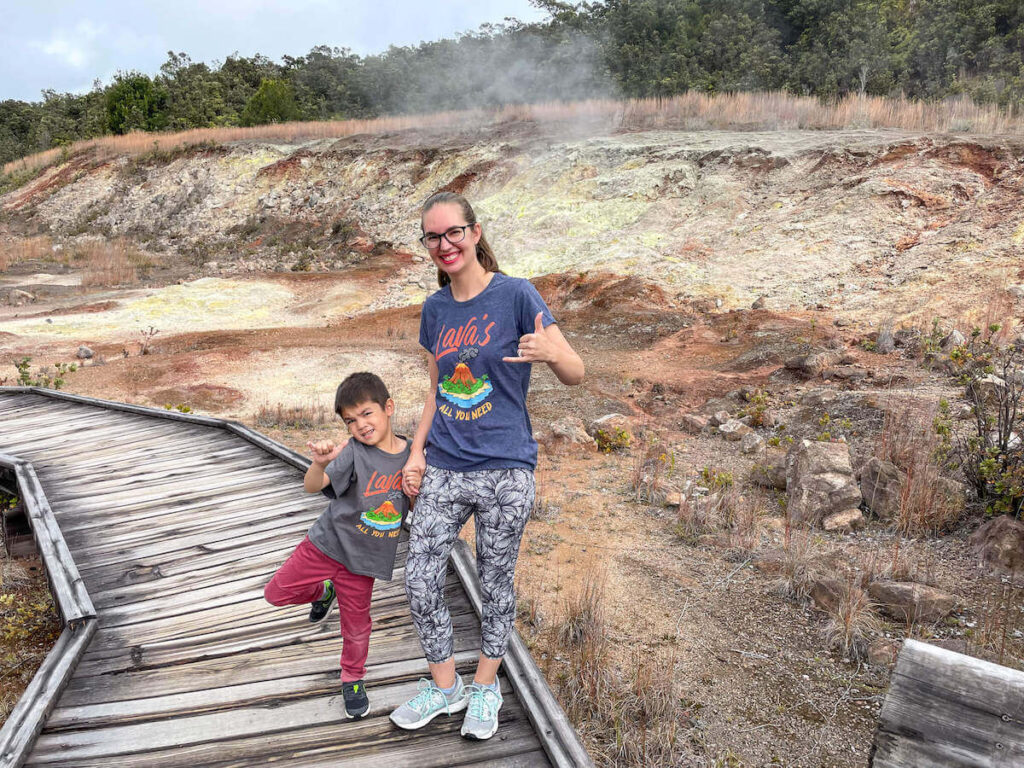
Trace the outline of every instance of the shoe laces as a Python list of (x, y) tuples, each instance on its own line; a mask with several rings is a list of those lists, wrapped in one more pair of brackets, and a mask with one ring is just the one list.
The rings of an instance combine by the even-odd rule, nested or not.
[(501, 695), (488, 687), (474, 684), (469, 686), (470, 694), (468, 709), (469, 716), (482, 721), (493, 720), (501, 703)]
[(441, 690), (429, 680), (421, 678), (419, 682), (419, 688), (420, 692), (412, 699), (408, 702), (408, 706), (419, 714), (425, 714), (432, 706), (435, 701), (439, 699), (444, 702), (447, 711), (448, 705), (447, 698)]

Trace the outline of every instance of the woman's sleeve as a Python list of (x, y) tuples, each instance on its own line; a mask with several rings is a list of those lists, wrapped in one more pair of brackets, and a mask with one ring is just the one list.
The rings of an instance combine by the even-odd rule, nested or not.
[(543, 323), (544, 327), (557, 322), (537, 290), (528, 280), (522, 279), (521, 288), (517, 294), (517, 321), (520, 336), (526, 333), (532, 333), (535, 329), (535, 319), (538, 312), (543, 313)]
[(429, 352), (432, 352), (433, 318), (434, 313), (429, 300), (424, 302), (421, 309), (419, 336), (419, 344)]

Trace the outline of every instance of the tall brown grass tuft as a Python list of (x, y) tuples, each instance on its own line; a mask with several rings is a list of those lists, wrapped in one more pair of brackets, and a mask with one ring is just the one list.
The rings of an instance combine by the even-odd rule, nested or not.
[(416, 129), (441, 129), (522, 121), (580, 124), (592, 123), (600, 131), (636, 131), (656, 129), (697, 130), (894, 129), (918, 131), (991, 134), (1024, 132), (1024, 120), (993, 105), (978, 105), (965, 96), (935, 102), (853, 95), (831, 102), (779, 92), (756, 92), (721, 94), (686, 93), (669, 98), (620, 100), (592, 100), (508, 106), (494, 109), (383, 117), (378, 119), (296, 122), (250, 127), (205, 128), (165, 134), (135, 133), (80, 141), (68, 148), (53, 149), (5, 164), (3, 174), (23, 173), (46, 167), (71, 154), (89, 151), (101, 159), (122, 155), (138, 155), (154, 151), (168, 151), (184, 146), (260, 139), (294, 142)]
[(77, 247), (74, 254), (74, 261), (84, 263), (84, 269), (81, 281), (82, 288), (128, 285), (136, 283), (138, 279), (136, 264), (141, 261), (139, 253), (125, 240), (106, 241), (94, 240)]
[(793, 529), (787, 516), (784, 538), (781, 571), (774, 587), (778, 593), (801, 603), (808, 598), (814, 581), (813, 565), (819, 554), (820, 548), (815, 540), (805, 529)]
[(334, 419), (333, 411), (321, 402), (315, 402), (308, 405), (293, 406), (285, 405), (280, 402), (272, 405), (265, 402), (260, 405), (255, 415), (255, 422), (257, 426), (262, 427), (301, 429), (310, 429), (331, 423)]
[(963, 502), (949, 487), (947, 481), (948, 471), (941, 467), (936, 459), (941, 441), (933, 426), (938, 410), (904, 405), (886, 409), (882, 428), (876, 448), (876, 456), (893, 463), (907, 474), (902, 487), (895, 528), (903, 535), (910, 536), (947, 530), (955, 524), (963, 510)]
[(567, 666), (554, 677), (560, 702), (591, 748), (603, 757), (605, 764), (628, 767), (678, 764), (684, 744), (677, 734), (681, 708), (676, 681), (674, 656), (636, 650), (625, 675), (614, 669), (604, 605), (606, 574), (602, 569), (588, 568), (577, 588), (564, 600), (561, 619), (552, 630), (554, 642)]
[(829, 622), (826, 629), (826, 641), (830, 649), (837, 650), (845, 657), (862, 663), (868, 660), (868, 648), (871, 634), (880, 631), (882, 625), (866, 592), (850, 578), (847, 583), (838, 603), (830, 613)]
[(0, 241), (0, 272), (5, 271), (15, 264), (22, 262), (36, 260), (52, 260), (54, 256), (51, 237), (46, 236), (36, 236), (27, 238), (14, 238)]

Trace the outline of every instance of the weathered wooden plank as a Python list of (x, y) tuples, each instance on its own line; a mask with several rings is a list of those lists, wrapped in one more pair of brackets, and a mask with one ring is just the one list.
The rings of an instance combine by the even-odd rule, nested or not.
[[(197, 440), (207, 440), (205, 436), (170, 431), (162, 425), (133, 426), (127, 434), (123, 425), (111, 425), (107, 428), (92, 430), (80, 436), (76, 435), (76, 441), (65, 443), (55, 443), (52, 439), (47, 441), (37, 440), (23, 450), (35, 453), (42, 466), (54, 465), (65, 466), (73, 463), (85, 456), (95, 460), (108, 462), (129, 453), (150, 449), (157, 445), (186, 452), (195, 445)], [(89, 451), (82, 451), (82, 447), (87, 447)], [(30, 429), (27, 434), (33, 434)]]
[(74, 432), (75, 440), (68, 440), (67, 436), (77, 428), (74, 422), (47, 429), (41, 429), (26, 425), (16, 433), (5, 435), (3, 442), (15, 452), (35, 453), (46, 447), (47, 453), (56, 457), (69, 458), (82, 454), (82, 447), (98, 450), (121, 450), (112, 440), (116, 438), (132, 441), (140, 441), (147, 436), (152, 440), (157, 437), (182, 442), (187, 438), (197, 439), (197, 435), (175, 433), (160, 425), (146, 425), (134, 426), (107, 420), (98, 420), (91, 424), (83, 424), (84, 432)]
[(297, 515), (293, 517), (277, 517), (257, 523), (243, 525), (241, 532), (238, 526), (226, 529), (207, 531), (174, 539), (166, 539), (144, 544), (139, 544), (129, 547), (118, 547), (105, 551), (94, 550), (88, 553), (85, 569), (173, 554), (184, 556), (193, 551), (199, 553), (220, 551), (258, 541), (276, 533), (297, 535), (306, 531), (315, 517), (311, 515)]
[[(99, 631), (90, 648), (90, 654), (101, 653), (108, 648), (119, 648), (126, 645), (151, 646), (159, 643), (170, 644), (185, 642), (184, 638), (201, 638), (210, 634), (212, 639), (223, 637), (234, 637), (262, 631), (261, 626), (290, 621), (301, 614), (294, 606), (274, 607), (265, 602), (260, 591), (228, 609), (209, 609), (182, 616), (154, 618), (145, 622), (105, 627), (101, 621)], [(382, 606), (402, 605), (405, 597), (399, 583), (389, 590), (378, 590), (374, 599), (376, 604)], [(445, 591), (446, 597), (459, 601), (463, 600), (457, 585), (448, 585)]]
[[(173, 525), (175, 520), (184, 523), (195, 520), (230, 519), (230, 514), (247, 511), (251, 518), (256, 510), (262, 512), (286, 505), (291, 508), (302, 504), (321, 511), (327, 506), (321, 498), (300, 493), (290, 486), (261, 489), (258, 482), (254, 481), (246, 486), (239, 486), (239, 493), (204, 493), (201, 488), (193, 488), (189, 497), (180, 497), (167, 505), (159, 499), (150, 501), (133, 512), (101, 514), (84, 512), (78, 502), (54, 502), (60, 516), (69, 519), (65, 532), (68, 540), (80, 536), (87, 537), (89, 531), (116, 522), (116, 530), (128, 534), (148, 525)], [(70, 525), (71, 520), (81, 520), (80, 525)]]
[[(183, 649), (192, 652), (191, 657), (184, 656), (173, 665), (159, 664), (148, 667), (104, 673), (100, 681), (82, 661), (61, 702), (61, 706), (82, 705), (137, 698), (141, 695), (158, 696), (281, 678), (330, 671), (337, 672), (341, 647), (338, 625), (335, 621), (330, 627), (325, 627), (314, 637), (303, 642), (251, 648), (223, 655), (195, 653), (193, 648)], [(410, 625), (375, 628), (370, 641), (370, 662), (377, 663), (419, 659), (422, 655), (418, 639)], [(469, 613), (457, 613), (453, 620), (463, 631), (456, 636), (455, 650), (475, 652), (474, 642), (479, 643), (479, 630)]]
[[(148, 668), (106, 673), (98, 680), (82, 661), (60, 702), (60, 706), (81, 706), (147, 697), (167, 696), (213, 688), (322, 673), (338, 674), (341, 644), (336, 621), (331, 628), (323, 630), (315, 640), (210, 657), (194, 653), (192, 658), (184, 657), (172, 665), (161, 664)], [(378, 628), (371, 634), (369, 659), (372, 664), (422, 660), (422, 651), (413, 627)], [(477, 654), (480, 640), (479, 627), (468, 608), (466, 612), (453, 614), (453, 623), (457, 628), (454, 645), (455, 653)]]
[[(143, 753), (151, 751), (260, 735), (267, 736), (307, 727), (310, 723), (327, 724), (345, 721), (343, 704), (340, 694), (286, 702), (274, 707), (256, 706), (157, 721), (77, 731), (43, 732), (37, 741), (28, 765), (71, 760), (87, 761), (91, 759)], [(366, 721), (383, 720), (395, 708), (416, 694), (418, 687), (413, 681), (375, 688)], [(393, 735), (395, 729), (389, 723), (386, 732)]]
[[(232, 628), (197, 636), (186, 636), (167, 641), (107, 648), (95, 651), (90, 648), (89, 655), (80, 662), (75, 676), (95, 676), (154, 669), (171, 664), (178, 665), (209, 659), (217, 659), (270, 649), (288, 649), (281, 654), (299, 650), (290, 647), (337, 638), (337, 623), (312, 625), (305, 621), (305, 616), (296, 616), (287, 620)], [(393, 636), (411, 641), (410, 649), (419, 642), (413, 626), (403, 618), (392, 626), (385, 627), (381, 615), (382, 611), (375, 611), (378, 628), (371, 638), (371, 646)], [(479, 635), (479, 625), (468, 613), (453, 612), (453, 624), (464, 632)]]
[[(225, 686), (209, 685), (197, 690), (169, 695), (154, 695), (143, 687), (136, 691), (147, 696), (133, 699), (77, 706), (63, 705), (53, 711), (46, 724), (47, 733), (70, 729), (107, 727), (258, 705), (274, 705), (278, 702), (337, 693), (340, 686), (337, 653), (334, 653), (333, 663), (314, 673), (263, 680), (240, 676), (239, 681)], [(399, 683), (430, 676), (426, 659), (401, 659), (385, 663), (369, 663), (364, 681), (371, 691), (374, 685)], [(476, 664), (477, 653), (463, 650), (455, 657), (457, 665), (468, 671)]]
[[(106, 459), (102, 461), (66, 463), (48, 485), (55, 492), (61, 493), (87, 482), (91, 484), (99, 478), (113, 487), (134, 481), (137, 485), (152, 476), (170, 476), (175, 477), (187, 474), (192, 477), (199, 477), (242, 470), (252, 466), (273, 466), (272, 461), (265, 456), (256, 456), (256, 449), (249, 446), (230, 446), (222, 448), (208, 448), (204, 445), (201, 450), (197, 449), (189, 452), (173, 451), (157, 454), (147, 450), (141, 462), (139, 455), (126, 452), (115, 459)], [(296, 477), (302, 477), (296, 470)]]
[(985, 766), (996, 768), (1024, 765), (1024, 673), (913, 640), (906, 640), (900, 653), (881, 712), (872, 764), (877, 768), (902, 768), (906, 766), (926, 768), (962, 768)]
[[(281, 564), (303, 538), (303, 531), (297, 534), (290, 532), (285, 535), (275, 536), (239, 547), (218, 549), (211, 552), (194, 551), (182, 556), (174, 554), (97, 567), (90, 570), (81, 569), (90, 593), (96, 602), (100, 593), (122, 589), (185, 576), (202, 580), (206, 579), (208, 574), (250, 562), (261, 562), (262, 557), (273, 555)], [(400, 536), (395, 564), (396, 569), (403, 569), (407, 552), (407, 538)]]
[(160, 479), (147, 481), (145, 495), (124, 480), (106, 481), (98, 478), (87, 487), (76, 491), (66, 489), (53, 495), (56, 502), (65, 503), (79, 499), (100, 497), (109, 498), (113, 501), (121, 499), (158, 498), (180, 486), (182, 480), (187, 480), (190, 488), (210, 493), (257, 484), (262, 474), (268, 485), (289, 483), (293, 486), (297, 476), (295, 470), (268, 463), (264, 465), (237, 472), (234, 476), (214, 473), (194, 483), (188, 475), (174, 470), (150, 476)]
[(57, 524), (47, 499), (31, 464), (19, 463), (14, 468), (27, 517), (31, 525), (38, 549), (46, 567), (48, 580), (65, 622), (72, 624), (97, 615), (67, 544)]
[[(289, 500), (303, 497), (292, 485), (283, 485), (279, 487), (250, 487), (243, 491), (223, 492), (212, 498), (199, 490), (188, 487), (178, 488), (163, 497), (152, 498), (144, 496), (118, 502), (107, 498), (85, 499), (61, 503), (60, 515), (66, 517), (69, 531), (91, 527), (97, 522), (108, 523), (112, 519), (120, 520), (142, 518), (149, 514), (185, 514), (199, 510), (207, 510), (213, 507), (228, 507), (233, 509), (240, 506), (260, 507), (269, 500)], [(76, 520), (83, 520), (82, 525), (76, 525)], [(310, 500), (318, 498), (314, 495), (309, 495)]]
[(20, 766), (30, 751), (47, 718), (50, 713), (96, 629), (96, 621), (89, 619), (75, 629), (65, 628), (8, 717), (0, 731), (0, 764), (7, 766)]
[(319, 512), (314, 508), (310, 508), (308, 499), (298, 499), (267, 509), (259, 510), (265, 516), (259, 524), (253, 519), (255, 514), (242, 512), (194, 519), (176, 524), (172, 522), (152, 526), (152, 536), (146, 536), (144, 532), (134, 530), (121, 534), (113, 532), (106, 536), (96, 531), (82, 531), (70, 532), (66, 538), (78, 551), (83, 552), (83, 559), (94, 562), (105, 554), (116, 551), (136, 553), (143, 549), (151, 550), (156, 547), (143, 544), (151, 539), (168, 539), (179, 545), (185, 541), (199, 543), (233, 537), (279, 525), (288, 518), (301, 519), (311, 524)]
[[(162, 768), (193, 768), (197, 765), (250, 767), (254, 765), (339, 765), (378, 768), (382, 766), (435, 768), (467, 764), (496, 762), (504, 757), (535, 752), (539, 744), (514, 696), (507, 699), (502, 709), (501, 737), (478, 743), (459, 738), (462, 716), (439, 717), (422, 731), (409, 732), (396, 729), (385, 715), (417, 691), (415, 682), (371, 690), (370, 716), (358, 721), (345, 721), (340, 695), (286, 704), (271, 710), (255, 711), (247, 723), (238, 723), (231, 734), (218, 733), (219, 739), (199, 741), (196, 737), (209, 734), (208, 723), (202, 723), (198, 734), (187, 721), (218, 717), (214, 715), (166, 720), (165, 742), (181, 734), (178, 744), (156, 750), (140, 751), (149, 741), (134, 744), (118, 740), (122, 753), (100, 754), (90, 745), (75, 746), (71, 755), (63, 757), (52, 745), (64, 734), (44, 734), (26, 765), (38, 765), (87, 767), (115, 764), (120, 768), (135, 768), (158, 765)], [(157, 727), (159, 722), (129, 728)], [(244, 729), (245, 736), (232, 735)]]

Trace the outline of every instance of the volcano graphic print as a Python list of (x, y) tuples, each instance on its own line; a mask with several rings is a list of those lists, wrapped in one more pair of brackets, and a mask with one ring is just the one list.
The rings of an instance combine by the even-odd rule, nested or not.
[(440, 396), (449, 402), (461, 408), (468, 408), (483, 402), (494, 391), (487, 375), (483, 375), (479, 379), (474, 377), (470, 369), (466, 363), (460, 362), (456, 366), (451, 376), (444, 379), (438, 386)]

